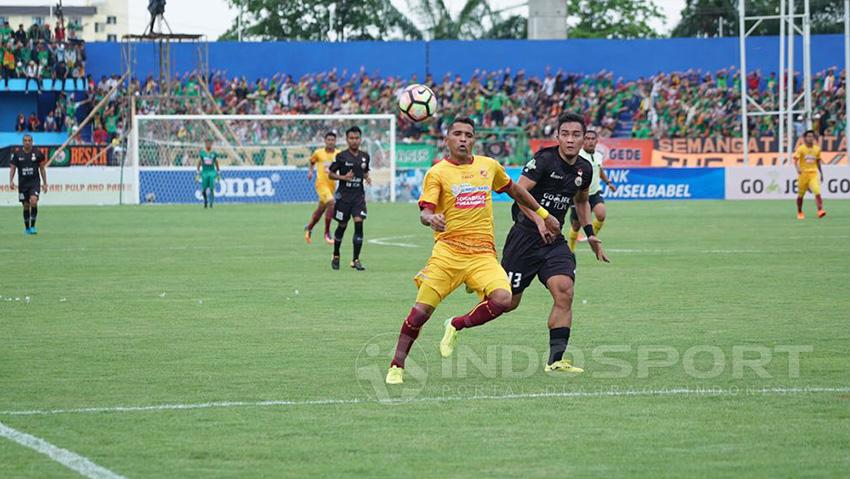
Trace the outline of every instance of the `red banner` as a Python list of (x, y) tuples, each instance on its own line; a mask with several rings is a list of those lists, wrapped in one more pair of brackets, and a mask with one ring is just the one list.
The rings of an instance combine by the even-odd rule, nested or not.
[[(645, 167), (652, 166), (653, 141), (646, 139), (614, 138), (600, 138), (596, 150), (603, 154), (604, 160), (603, 166), (608, 167)], [(529, 143), (532, 151), (536, 153), (540, 148), (557, 145), (557, 141), (553, 139), (531, 139)]]

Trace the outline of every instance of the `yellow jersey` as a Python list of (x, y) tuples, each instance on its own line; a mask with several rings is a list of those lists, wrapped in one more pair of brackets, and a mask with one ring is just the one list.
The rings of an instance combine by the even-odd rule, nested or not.
[(492, 191), (503, 192), (511, 185), (511, 180), (504, 168), (497, 160), (483, 156), (474, 156), (471, 164), (457, 164), (445, 159), (432, 166), (424, 178), (422, 193), (419, 199), (420, 208), (428, 207), (445, 216), (446, 226), (445, 232), (434, 232), (435, 241), (444, 243), (457, 253), (468, 255), (496, 253), (494, 237), (494, 220), (492, 208)]
[(798, 161), (801, 173), (818, 173), (818, 164), (821, 160), (821, 148), (817, 145), (813, 145), (811, 148), (802, 143), (797, 149), (793, 157)]
[(315, 150), (310, 157), (310, 163), (316, 166), (316, 176), (315, 183), (317, 187), (323, 185), (328, 185), (333, 189), (335, 186), (335, 181), (329, 178), (328, 173), (328, 169), (339, 152), (336, 148), (333, 152), (328, 152), (324, 147)]

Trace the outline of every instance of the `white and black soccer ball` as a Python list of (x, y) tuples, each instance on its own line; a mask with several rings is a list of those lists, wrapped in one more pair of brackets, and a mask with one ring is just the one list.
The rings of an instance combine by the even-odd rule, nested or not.
[(423, 121), (429, 118), (435, 114), (437, 110), (437, 100), (435, 94), (429, 87), (419, 84), (413, 84), (408, 86), (403, 90), (398, 99), (399, 108), (403, 114), (415, 122)]

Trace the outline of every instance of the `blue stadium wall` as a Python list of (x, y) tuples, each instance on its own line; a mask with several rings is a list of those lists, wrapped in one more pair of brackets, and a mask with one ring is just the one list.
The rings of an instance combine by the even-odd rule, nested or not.
[[(652, 75), (660, 71), (679, 71), (695, 68), (712, 71), (739, 65), (739, 45), (737, 37), (707, 39), (687, 38), (642, 40), (601, 40), (581, 39), (550, 41), (495, 40), (489, 41), (371, 42), (326, 43), (322, 42), (209, 42), (210, 69), (224, 71), (229, 75), (245, 76), (250, 80), (283, 72), (296, 76), (338, 68), (353, 71), (363, 67), (367, 72), (390, 76), (410, 77), (413, 73), (421, 76), (428, 72), (438, 77), (450, 72), (468, 77), (477, 69), (496, 70), (507, 66), (514, 70), (523, 69), (530, 75), (542, 75), (547, 67), (574, 72), (593, 73), (606, 69), (627, 79)], [(119, 43), (100, 42), (88, 44), (89, 71), (96, 77), (121, 72), (121, 47)], [(748, 42), (748, 70), (760, 69), (764, 73), (776, 71), (778, 66), (778, 37), (753, 37)], [(819, 35), (812, 38), (812, 70), (816, 72), (842, 62), (843, 40), (841, 35)], [(194, 47), (186, 44), (173, 46), (175, 71), (182, 73), (196, 64)], [(154, 48), (139, 48), (137, 59), (140, 77), (151, 74), (156, 63)], [(797, 68), (802, 68), (802, 55), (796, 55)], [(803, 46), (798, 41), (797, 53)]]

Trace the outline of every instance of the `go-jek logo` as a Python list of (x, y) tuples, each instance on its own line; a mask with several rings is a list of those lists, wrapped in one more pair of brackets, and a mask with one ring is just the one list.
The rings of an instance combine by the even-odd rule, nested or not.
[[(215, 189), (215, 196), (219, 198), (247, 198), (272, 197), (276, 194), (275, 185), (281, 179), (279, 174), (275, 173), (268, 177), (239, 177), (229, 176), (221, 178), (216, 184)], [(203, 195), (199, 188), (195, 193), (196, 200), (203, 200)]]

